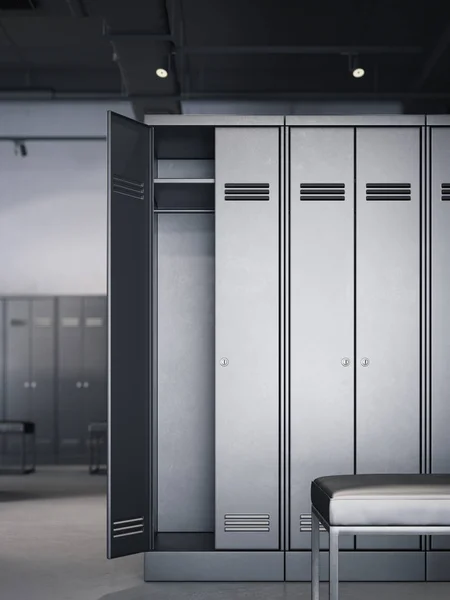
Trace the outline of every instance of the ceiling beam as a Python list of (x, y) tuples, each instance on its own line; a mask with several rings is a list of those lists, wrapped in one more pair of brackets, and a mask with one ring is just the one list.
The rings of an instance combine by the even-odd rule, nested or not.
[(315, 92), (273, 93), (269, 92), (255, 93), (204, 93), (198, 92), (187, 94), (176, 94), (172, 95), (147, 93), (126, 95), (117, 91), (105, 92), (88, 91), (82, 92), (75, 91), (57, 92), (51, 89), (0, 89), (0, 100), (26, 99), (45, 100), (76, 100), (83, 101), (88, 100), (111, 101), (121, 100), (125, 101), (142, 100), (169, 102), (178, 102), (188, 100), (235, 100), (272, 101), (309, 100), (330, 100), (334, 101), (355, 100), (450, 100), (450, 92), (400, 92), (366, 93), (357, 92), (353, 93), (345, 92)]
[(103, 35), (106, 38), (110, 40), (127, 41), (133, 41), (140, 40), (147, 42), (173, 42), (173, 36), (169, 33), (157, 33), (142, 31), (117, 31), (111, 30), (107, 28)]
[(419, 54), (423, 52), (422, 47), (412, 46), (325, 46), (321, 45), (313, 46), (304, 46), (300, 45), (292, 46), (267, 45), (263, 46), (185, 46), (184, 51), (188, 54), (202, 54), (231, 55), (280, 54), (284, 55), (291, 54), (317, 55), (344, 54), (360, 54), (367, 55), (396, 54)]
[(413, 83), (412, 90), (417, 91), (421, 90), (429, 78), (433, 70), (436, 66), (443, 55), (450, 46), (450, 23), (448, 23), (441, 35), (426, 56), (424, 63), (419, 73)]
[(84, 0), (65, 0), (73, 17), (82, 18), (88, 17), (89, 15), (84, 3)]

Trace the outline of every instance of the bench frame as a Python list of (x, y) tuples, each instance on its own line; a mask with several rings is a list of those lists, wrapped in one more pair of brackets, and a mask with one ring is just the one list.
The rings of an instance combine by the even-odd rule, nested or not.
[(311, 550), (312, 554), (311, 559), (311, 596), (312, 600), (319, 600), (320, 570), (320, 522), (329, 533), (329, 600), (339, 600), (339, 535), (346, 535), (382, 534), (389, 535), (450, 535), (450, 526), (331, 526), (312, 504), (311, 511), (312, 518), (311, 537)]

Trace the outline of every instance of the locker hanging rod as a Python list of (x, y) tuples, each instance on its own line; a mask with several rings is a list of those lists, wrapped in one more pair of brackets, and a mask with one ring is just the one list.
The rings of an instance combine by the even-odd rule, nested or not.
[(154, 212), (156, 214), (212, 214), (215, 212), (214, 209), (155, 209)]

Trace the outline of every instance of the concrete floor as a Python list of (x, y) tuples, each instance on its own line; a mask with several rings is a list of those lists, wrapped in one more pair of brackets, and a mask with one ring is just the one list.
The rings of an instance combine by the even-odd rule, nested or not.
[[(64, 468), (40, 468), (38, 473), (28, 476), (0, 476), (0, 596), (2, 600), (192, 600), (285, 600), (310, 599), (310, 584), (278, 584), (142, 583), (143, 559), (139, 555), (107, 562), (105, 555), (105, 538), (106, 509), (105, 502), (106, 480), (105, 476), (89, 476), (84, 468), (68, 467)], [(372, 584), (342, 583), (340, 600), (448, 600), (450, 596), (450, 583)], [(327, 598), (327, 587), (323, 585), (322, 598)]]

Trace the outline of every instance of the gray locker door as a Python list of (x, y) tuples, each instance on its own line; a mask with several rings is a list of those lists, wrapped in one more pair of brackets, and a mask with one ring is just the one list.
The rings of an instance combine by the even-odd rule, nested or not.
[[(290, 400), (290, 549), (309, 549), (311, 536), (310, 493), (311, 481), (319, 476), (354, 473), (354, 128), (295, 128), (290, 131), (290, 211), (290, 349), (291, 394)], [(353, 547), (353, 539), (345, 536), (340, 547)], [(324, 533), (321, 544), (327, 548), (328, 536)]]
[[(357, 130), (357, 273), (356, 282), (357, 294), (356, 317), (357, 330), (356, 353), (356, 389), (357, 395), (356, 418), (356, 461), (357, 473), (420, 473), (420, 264), (421, 256), (420, 213), (421, 201), (420, 178), (420, 128), (362, 128)], [(419, 538), (407, 536), (393, 538), (389, 536), (371, 538), (362, 535), (357, 541), (358, 548), (419, 548)]]
[[(448, 361), (450, 354), (450, 320), (449, 316), (450, 296), (450, 128), (432, 128), (431, 133), (432, 152), (431, 157), (432, 214), (431, 225), (432, 260), (431, 271), (432, 282), (431, 299), (431, 354), (432, 358), (431, 367), (432, 408), (431, 413), (431, 473), (444, 474), (450, 473), (450, 437), (449, 433), (450, 415), (450, 373)], [(432, 540), (432, 549), (450, 549), (450, 536), (434, 536)]]
[[(30, 320), (30, 304), (28, 300), (16, 299), (11, 299), (6, 301), (6, 390), (6, 419), (22, 421), (31, 420), (30, 409)], [(18, 452), (20, 440), (15, 436), (9, 436), (7, 442), (8, 454)]]
[(83, 411), (82, 330), (82, 297), (60, 297), (58, 301), (58, 461), (63, 464), (78, 463), (87, 463), (88, 459), (87, 450), (84, 444), (85, 440), (85, 432)]
[(31, 418), (36, 424), (36, 447), (38, 463), (55, 463), (55, 457), (55, 321), (55, 301), (51, 299), (32, 299), (31, 304), (31, 383), (30, 390)]
[(279, 128), (216, 128), (216, 410), (216, 508), (215, 541), (217, 549), (277, 549), (279, 545), (279, 253)]
[(109, 112), (108, 131), (108, 308), (109, 337), (108, 342), (108, 418), (109, 422), (108, 475), (108, 557), (112, 558), (150, 550), (152, 543), (152, 534), (150, 482), (150, 449), (151, 415), (150, 411), (152, 384), (151, 327), (152, 301), (151, 286), (153, 274), (152, 264), (153, 204), (150, 167), (154, 156), (151, 150), (152, 130), (142, 124)]
[(85, 297), (83, 301), (84, 306), (83, 317), (83, 400), (86, 430), (90, 422), (106, 421), (107, 415), (107, 331), (106, 308), (106, 297)]

